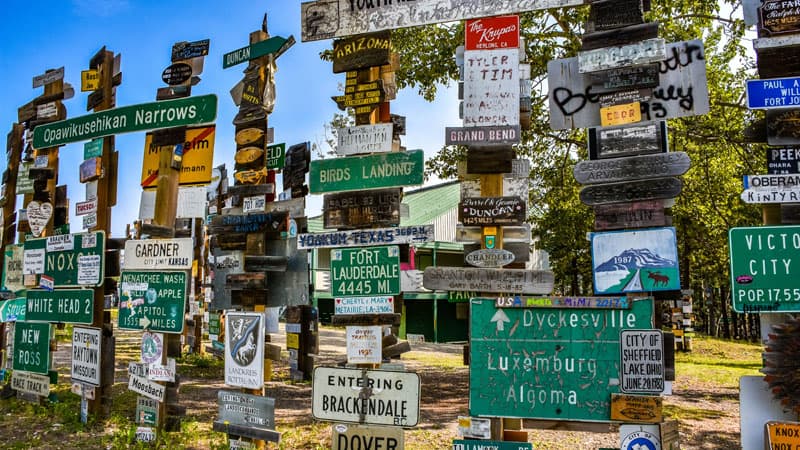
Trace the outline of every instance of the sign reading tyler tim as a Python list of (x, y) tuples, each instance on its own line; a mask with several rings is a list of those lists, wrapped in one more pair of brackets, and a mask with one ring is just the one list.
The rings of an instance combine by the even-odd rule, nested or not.
[(465, 50), (487, 50), (519, 47), (519, 16), (513, 15), (511, 16), (501, 16), (467, 21), (465, 29)]
[(463, 123), (465, 127), (478, 126), (496, 126), (515, 125), (519, 124), (520, 85), (519, 52), (515, 47), (491, 50), (467, 50), (464, 54), (464, 86)]

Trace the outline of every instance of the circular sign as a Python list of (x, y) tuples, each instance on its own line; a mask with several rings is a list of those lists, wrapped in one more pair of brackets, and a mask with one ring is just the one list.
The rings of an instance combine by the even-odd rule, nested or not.
[(660, 439), (659, 437), (647, 431), (637, 431), (630, 433), (622, 439), (621, 445), (621, 449), (626, 450), (661, 450)]
[(163, 339), (161, 334), (155, 333), (145, 332), (142, 339), (141, 356), (142, 362), (149, 364), (161, 361), (163, 350)]
[(497, 268), (502, 267), (511, 263), (515, 260), (515, 256), (512, 252), (502, 249), (489, 248), (485, 249), (481, 249), (471, 252), (465, 256), (466, 262), (472, 266), (484, 268)]
[(162, 80), (170, 86), (179, 85), (190, 79), (192, 75), (192, 66), (186, 63), (175, 63), (166, 68), (162, 73)]

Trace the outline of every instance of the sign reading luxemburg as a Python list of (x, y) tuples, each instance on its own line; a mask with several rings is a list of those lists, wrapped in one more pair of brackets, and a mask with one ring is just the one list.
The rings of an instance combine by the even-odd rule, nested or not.
[(412, 150), (405, 152), (395, 152), (366, 156), (337, 158), (312, 161), (310, 165), (309, 182), (311, 193), (316, 194), (330, 192), (360, 190), (423, 184), (424, 155), (422, 150)]
[(66, 287), (93, 287), (101, 286), (103, 282), (105, 246), (105, 231), (97, 232), (57, 235), (41, 238), (26, 240), (24, 244), (23, 259), (23, 269), (26, 274), (44, 275), (53, 279), (55, 288)]
[(330, 248), (398, 244), (406, 244), (430, 242), (434, 240), (434, 225), (418, 225), (413, 226), (360, 230), (352, 230), (298, 235), (298, 249)]
[(37, 126), (34, 131), (33, 147), (38, 149), (52, 147), (94, 138), (131, 132), (209, 123), (215, 121), (217, 109), (217, 96), (212, 94), (201, 96), (155, 102), (116, 108), (54, 123)]
[(93, 315), (94, 291), (89, 289), (61, 289), (54, 291), (31, 289), (26, 291), (27, 302), (26, 307), (26, 320), (48, 322), (92, 324)]
[(733, 301), (733, 309), (737, 312), (754, 313), (777, 312), (800, 312), (800, 226), (785, 226), (732, 228), (729, 232), (731, 288)]
[(51, 327), (49, 323), (39, 323), (17, 322), (14, 329), (13, 366), (13, 370), (18, 370), (48, 375), (50, 356), (49, 348), (50, 342), (50, 329)]
[(652, 329), (653, 300), (634, 301), (630, 310), (573, 309), (567, 310), (541, 309), (496, 309), (494, 299), (473, 299), (471, 303), (470, 336), (470, 415), (477, 416), (528, 418), (558, 420), (609, 421), (611, 410), (610, 398), (612, 393), (619, 392), (619, 386), (611, 386), (611, 379), (619, 379), (620, 334), (623, 329)]
[(156, 272), (134, 271), (123, 271), (120, 278), (120, 292), (119, 329), (138, 330), (148, 329), (155, 332), (174, 333), (182, 333), (184, 326), (184, 314), (187, 295), (186, 291), (187, 273), (183, 271), (160, 271)]
[(400, 293), (400, 265), (399, 246), (384, 246), (382, 247), (350, 248), (336, 249), (331, 252), (331, 287), (332, 295), (336, 297), (359, 296), (371, 296), (396, 295)]

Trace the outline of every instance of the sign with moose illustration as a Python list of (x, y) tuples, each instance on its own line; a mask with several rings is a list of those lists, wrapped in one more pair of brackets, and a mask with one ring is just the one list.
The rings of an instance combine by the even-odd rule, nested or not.
[(591, 237), (594, 290), (597, 295), (605, 294), (662, 291), (680, 289), (680, 280), (675, 229), (670, 227), (643, 230), (593, 233)]

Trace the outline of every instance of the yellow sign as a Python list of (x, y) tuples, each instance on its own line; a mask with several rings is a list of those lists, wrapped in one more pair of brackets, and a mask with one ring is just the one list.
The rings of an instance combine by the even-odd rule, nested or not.
[(288, 349), (299, 349), (299, 339), (300, 335), (295, 333), (287, 333), (286, 336), (286, 345)]
[(616, 420), (628, 423), (658, 423), (662, 422), (662, 398), (657, 396), (627, 395), (611, 393), (611, 420)]
[(606, 107), (600, 109), (601, 121), (601, 126), (606, 126), (621, 125), (640, 122), (642, 120), (640, 102), (634, 102), (625, 104)]
[(81, 92), (94, 91), (100, 88), (100, 85), (99, 71), (93, 69), (91, 70), (85, 70), (81, 72)]
[(769, 448), (772, 449), (795, 449), (800, 448), (800, 423), (784, 422), (769, 422), (764, 426), (766, 426), (769, 439)]
[[(207, 184), (211, 182), (215, 134), (215, 125), (188, 128), (186, 132), (186, 141), (183, 145), (183, 159), (179, 181), (181, 185)], [(148, 133), (145, 139), (143, 164), (142, 169), (141, 184), (143, 188), (155, 188), (158, 174), (159, 156), (159, 147), (152, 146), (152, 134)], [(172, 151), (172, 147), (160, 147), (167, 151)]]

